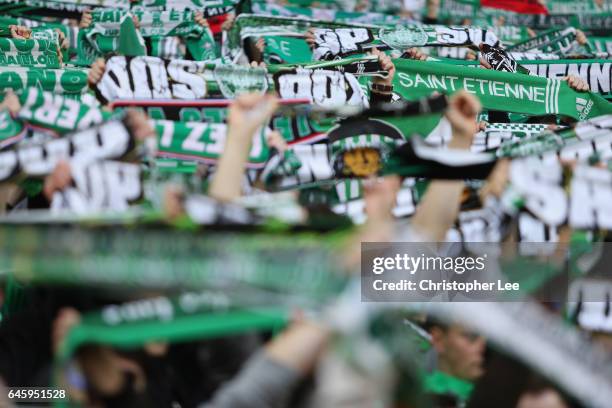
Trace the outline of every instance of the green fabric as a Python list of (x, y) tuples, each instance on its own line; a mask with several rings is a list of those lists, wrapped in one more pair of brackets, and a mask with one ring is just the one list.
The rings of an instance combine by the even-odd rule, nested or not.
[(559, 114), (582, 120), (612, 112), (612, 105), (600, 96), (589, 92), (578, 92), (571, 89), (566, 83), (524, 74), (518, 74), (481, 69), (467, 69), (445, 63), (417, 61), (402, 59), (393, 60), (397, 69), (394, 81), (394, 91), (409, 100), (416, 100), (435, 91), (451, 94), (460, 89), (465, 89), (479, 97), (480, 101), (485, 109), (536, 115)]
[(27, 286), (22, 284), (14, 278), (13, 274), (9, 274), (6, 279), (6, 282), (4, 288), (4, 301), (0, 310), (0, 317), (3, 319), (22, 309), (29, 302), (29, 295), (27, 290)]
[(117, 52), (126, 56), (142, 56), (147, 54), (146, 48), (142, 37), (136, 28), (133, 20), (130, 15), (125, 15), (121, 21), (118, 41)]
[(26, 129), (20, 121), (16, 120), (11, 116), (9, 111), (6, 108), (0, 111), (0, 149), (3, 149), (11, 145), (20, 141), (25, 137), (26, 133)]
[(435, 394), (448, 394), (456, 396), (459, 400), (463, 402), (467, 401), (474, 388), (474, 384), (460, 379), (440, 371), (435, 371), (430, 374), (425, 375), (424, 382), (424, 387), (425, 391)]

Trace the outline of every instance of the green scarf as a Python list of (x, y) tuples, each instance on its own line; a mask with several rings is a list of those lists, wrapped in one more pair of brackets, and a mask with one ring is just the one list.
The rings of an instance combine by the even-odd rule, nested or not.
[(445, 93), (452, 93), (461, 88), (477, 95), (485, 109), (536, 115), (559, 114), (582, 120), (612, 112), (612, 105), (601, 97), (590, 92), (575, 92), (565, 82), (521, 74), (481, 69), (467, 69), (444, 63), (395, 59), (396, 73), (394, 80), (394, 91), (409, 100), (414, 100), (437, 91)]
[[(199, 61), (217, 58), (217, 48), (210, 29), (201, 26), (194, 22), (194, 12), (189, 10), (180, 11), (176, 10), (158, 11), (136, 9), (130, 12), (139, 18), (140, 26), (138, 31), (144, 38), (150, 38), (151, 44), (151, 55), (169, 58), (180, 58), (185, 56), (180, 53), (178, 40), (171, 47), (168, 42), (173, 36), (184, 40), (186, 49), (194, 59)], [(82, 37), (86, 40), (79, 49), (79, 57), (80, 63), (90, 62), (108, 53), (118, 50), (117, 38), (120, 32), (120, 25), (127, 12), (113, 9), (103, 9), (92, 12), (92, 25), (83, 31)], [(121, 53), (125, 55), (135, 55), (131, 54)]]
[[(218, 291), (187, 292), (173, 299), (162, 297), (141, 300), (123, 304), (107, 306), (99, 312), (93, 312), (84, 316), (82, 321), (70, 331), (69, 335), (60, 352), (59, 360), (67, 359), (82, 345), (89, 343), (104, 344), (124, 348), (133, 348), (141, 346), (152, 341), (180, 342), (235, 335), (256, 330), (279, 330), (290, 321), (290, 311), (282, 307), (256, 307), (245, 309), (227, 310), (221, 305), (209, 304), (205, 302), (223, 298)], [(154, 313), (138, 315), (134, 313), (135, 308), (148, 307)]]
[[(69, 56), (77, 52), (77, 39), (79, 28), (69, 26), (56, 22), (52, 22), (41, 20), (31, 18), (17, 17), (0, 16), (0, 26), (2, 29), (3, 36), (10, 36), (10, 31), (7, 30), (9, 25), (18, 25), (25, 26), (32, 29), (34, 33), (40, 30), (54, 30), (59, 29), (69, 41), (68, 56)], [(66, 57), (63, 61), (67, 61)]]
[(42, 90), (64, 95), (79, 95), (88, 91), (87, 78), (87, 70), (81, 69), (56, 69), (36, 68), (14, 67), (0, 67), (0, 91), (3, 92), (9, 89), (16, 91), (22, 90), (28, 87), (35, 87)]
[[(529, 70), (531, 74), (550, 79), (560, 79), (569, 75), (580, 77), (589, 85), (591, 92), (596, 93), (606, 98), (612, 97), (611, 83), (612, 73), (612, 62), (606, 60), (594, 59), (565, 59), (543, 60), (520, 60), (521, 55), (511, 54), (513, 57), (518, 56), (517, 63), (523, 67)], [(445, 60), (442, 62), (460, 65), (480, 67), (480, 63), (476, 62)]]

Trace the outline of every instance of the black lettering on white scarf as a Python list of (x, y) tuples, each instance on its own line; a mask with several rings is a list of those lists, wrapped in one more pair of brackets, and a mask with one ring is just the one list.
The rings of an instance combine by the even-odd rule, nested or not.
[(136, 57), (114, 56), (106, 61), (105, 73), (95, 87), (96, 95), (101, 102), (105, 104), (116, 99), (165, 99), (169, 98), (182, 99), (197, 99), (204, 98), (207, 93), (206, 81), (200, 74), (204, 72), (205, 62), (182, 60), (165, 60), (157, 57), (143, 56)]
[(59, 161), (78, 158), (82, 160), (107, 159), (118, 159), (129, 153), (135, 147), (135, 141), (121, 121), (111, 121), (102, 125), (74, 133), (66, 138), (54, 139), (44, 143), (25, 146), (18, 149), (9, 150), (0, 153), (0, 182), (6, 181), (20, 173), (32, 176), (43, 176), (51, 173)]
[(126, 211), (130, 204), (140, 199), (143, 195), (142, 178), (140, 165), (113, 161), (101, 161), (85, 163), (75, 160), (70, 163), (73, 185), (61, 191), (55, 192), (52, 199), (51, 211), (69, 210), (81, 214), (85, 214), (103, 211)]
[(275, 87), (281, 98), (305, 98), (310, 99), (312, 103), (321, 107), (330, 109), (343, 107), (344, 106), (369, 107), (369, 102), (363, 90), (360, 86), (356, 78), (352, 74), (326, 70), (314, 70), (298, 68), (290, 71), (282, 71), (274, 74), (274, 79)]
[(333, 59), (337, 56), (342, 56), (365, 51), (363, 45), (370, 43), (375, 39), (369, 29), (363, 28), (340, 28), (338, 29), (314, 29), (313, 32), (315, 39), (313, 54), (313, 60), (329, 60)]

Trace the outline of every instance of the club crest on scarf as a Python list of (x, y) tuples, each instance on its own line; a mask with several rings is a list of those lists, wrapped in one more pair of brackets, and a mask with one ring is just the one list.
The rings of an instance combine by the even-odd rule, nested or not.
[(491, 46), (482, 42), (480, 45), (480, 58), (493, 69), (497, 71), (510, 72), (514, 73), (517, 72), (517, 63), (505, 50)]

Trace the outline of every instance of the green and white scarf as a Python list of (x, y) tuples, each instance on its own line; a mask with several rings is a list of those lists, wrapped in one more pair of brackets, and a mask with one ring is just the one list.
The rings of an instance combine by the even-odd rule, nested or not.
[[(139, 29), (143, 37), (162, 36), (197, 36), (205, 29), (194, 22), (194, 12), (189, 10), (181, 11), (176, 10), (162, 11), (139, 10), (137, 9), (129, 12), (137, 17), (139, 21)], [(107, 36), (118, 36), (121, 22), (123, 18), (128, 12), (114, 9), (97, 9), (91, 12), (92, 18), (92, 25), (90, 28), (96, 30), (99, 34)]]
[[(206, 163), (214, 164), (222, 154), (225, 147), (227, 132), (227, 125), (220, 123), (178, 122), (163, 120), (155, 120), (153, 124), (157, 134), (157, 156), (190, 161), (200, 161)], [(254, 168), (262, 167), (268, 159), (270, 153), (266, 141), (266, 135), (270, 131), (265, 127), (253, 136), (253, 143), (249, 155), (249, 167)]]
[(102, 123), (112, 115), (91, 104), (87, 104), (73, 98), (70, 98), (50, 92), (45, 92), (35, 88), (28, 88), (21, 93), (20, 98), (21, 108), (17, 115), (19, 119), (25, 121), (38, 127), (49, 129), (61, 134), (77, 130), (83, 130)]
[[(612, 61), (596, 59), (555, 59), (553, 60), (524, 60), (518, 59), (517, 63), (524, 68), (528, 69), (531, 74), (544, 78), (555, 79), (561, 79), (566, 76), (571, 75), (581, 78), (588, 84), (591, 92), (599, 94), (606, 98), (611, 98)], [(470, 62), (460, 61), (444, 60), (443, 62), (455, 64), (480, 67), (480, 63), (472, 61)], [(527, 54), (519, 54), (518, 58)], [(515, 56), (514, 52), (511, 56)]]
[(612, 105), (600, 96), (590, 92), (577, 92), (561, 81), (520, 74), (481, 69), (464, 69), (450, 64), (398, 59), (394, 60), (396, 73), (394, 80), (394, 91), (410, 101), (430, 94), (434, 91), (451, 94), (459, 89), (464, 89), (478, 96), (485, 109), (537, 115), (559, 114), (582, 120), (612, 112)]
[(318, 28), (314, 30), (315, 42), (313, 55), (315, 60), (330, 59), (356, 53), (362, 53), (375, 46), (386, 48), (391, 48), (403, 51), (410, 47), (429, 46), (449, 46), (472, 47), (477, 48), (479, 44), (484, 43), (491, 45), (496, 45), (500, 42), (494, 33), (483, 29), (472, 27), (453, 27), (420, 25), (422, 26), (407, 26), (388, 29), (382, 28), (376, 31), (368, 28), (346, 28), (326, 29)]
[[(185, 57), (180, 52), (178, 37), (184, 39), (185, 45), (185, 51), (189, 51), (195, 60), (205, 60), (217, 58), (217, 48), (210, 29), (201, 26), (194, 21), (194, 12), (189, 10), (180, 11), (174, 10), (163, 11), (137, 10), (129, 12), (138, 17), (140, 25), (138, 31), (143, 37), (151, 39), (151, 55), (168, 58), (176, 58)], [(89, 61), (106, 53), (116, 51), (118, 46), (117, 38), (120, 32), (121, 22), (128, 12), (114, 9), (102, 9), (92, 12), (92, 25), (84, 30), (82, 35), (89, 42), (90, 46), (86, 48), (84, 43), (79, 53), (81, 61)], [(169, 47), (168, 40), (174, 40), (172, 51)]]
[(87, 74), (88, 70), (82, 69), (57, 69), (14, 67), (0, 67), (0, 93), (10, 89), (17, 91), (23, 90), (28, 87), (35, 87), (42, 90), (64, 95), (80, 95), (88, 91), (87, 78)]
[(61, 64), (58, 55), (58, 42), (46, 39), (16, 39), (0, 37), (0, 65), (9, 66), (39, 67), (50, 68), (60, 68)]
[[(501, 145), (514, 142), (533, 137), (541, 133), (547, 129), (549, 125), (543, 124), (503, 123), (488, 123), (484, 130), (475, 133), (470, 151), (475, 152), (496, 151)], [(442, 119), (441, 126), (436, 127), (424, 140), (429, 144), (442, 147), (446, 146), (452, 137), (452, 133), (450, 125), (446, 119)]]
[[(214, 232), (206, 233), (168, 228), (147, 228), (149, 240), (138, 239), (144, 231), (139, 228), (111, 227), (79, 228), (37, 224), (40, 237), (52, 241), (43, 246), (41, 242), (31, 242), (32, 225), (4, 226), (0, 233), (6, 245), (2, 246), (2, 259), (8, 261), (7, 270), (13, 270), (20, 279), (44, 282), (60, 282), (100, 287), (117, 285), (124, 288), (145, 287), (153, 289), (190, 289), (219, 288), (225, 284), (240, 287), (254, 286), (281, 294), (305, 295), (304, 299), (320, 300), (339, 291), (346, 280), (346, 275), (336, 274), (332, 261), (339, 238), (318, 234), (273, 234), (254, 231), (250, 234)], [(299, 255), (302, 261), (292, 273), (292, 279), (287, 279), (287, 261), (298, 259)], [(241, 254), (241, 260), (248, 268), (229, 267), (237, 261), (236, 254)], [(66, 245), (77, 234), (82, 246)], [(23, 262), (26, 247), (31, 249), (28, 258), (32, 262)], [(117, 264), (117, 268), (108, 270), (110, 263), (117, 263), (118, 259), (125, 260)], [(167, 269), (169, 260), (177, 268)], [(209, 253), (216, 253), (215, 261), (209, 257)], [(228, 268), (219, 268), (220, 263), (227, 263)], [(214, 206), (221, 207), (223, 203), (215, 202)], [(93, 249), (96, 262), (91, 257)]]
[(612, 152), (609, 144), (612, 139), (612, 115), (603, 115), (577, 124), (573, 129), (562, 129), (554, 131), (546, 131), (538, 135), (516, 141), (508, 141), (502, 144), (496, 153), (498, 157), (523, 157), (537, 155), (546, 157), (557, 156), (564, 160), (575, 160), (586, 162), (595, 156), (599, 160), (607, 160), (612, 158)]
[(572, 75), (582, 78), (589, 86), (591, 92), (599, 94), (606, 98), (612, 98), (612, 92), (611, 84), (612, 80), (612, 61), (600, 60), (559, 60), (555, 61), (516, 61), (532, 73), (531, 74), (546, 78), (555, 79), (561, 78)]
[(591, 48), (592, 49), (597, 52), (601, 52), (605, 53), (612, 54), (612, 38), (608, 37), (598, 37), (588, 36), (588, 41)]
[[(580, 47), (576, 40), (576, 29), (572, 27), (570, 27), (560, 30), (555, 29), (547, 31), (537, 36), (522, 42), (516, 43), (508, 47), (507, 46), (507, 51), (550, 53), (556, 54), (561, 56), (569, 54), (574, 50)], [(591, 53), (590, 49), (584, 50), (587, 54)], [(588, 44), (586, 46), (588, 49)]]

